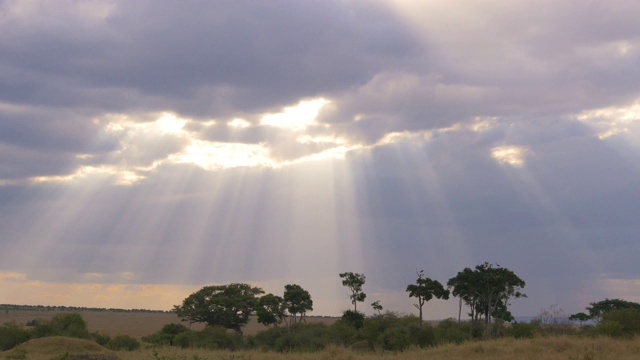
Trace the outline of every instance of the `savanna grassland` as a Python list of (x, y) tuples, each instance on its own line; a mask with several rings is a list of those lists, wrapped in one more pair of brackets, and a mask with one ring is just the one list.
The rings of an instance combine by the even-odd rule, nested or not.
[[(138, 339), (158, 331), (166, 324), (175, 323), (180, 323), (181, 319), (173, 312), (146, 312), (98, 311), (89, 310), (72, 312), (80, 314), (87, 324), (89, 331), (103, 333), (111, 335), (125, 334)], [(0, 324), (14, 321), (19, 324), (25, 325), (30, 321), (37, 319), (50, 320), (54, 315), (69, 312), (62, 310), (0, 310)], [(261, 331), (266, 330), (267, 327), (257, 322), (256, 318), (252, 317), (247, 325), (242, 330), (245, 335), (254, 335)], [(322, 317), (306, 317), (309, 323), (321, 322), (328, 325), (334, 322), (336, 318)], [(189, 325), (192, 330), (201, 330), (205, 327), (202, 322)]]
[(338, 346), (331, 346), (319, 352), (303, 353), (279, 353), (254, 350), (250, 351), (225, 351), (182, 349), (171, 347), (145, 347), (135, 351), (110, 351), (88, 340), (65, 338), (47, 338), (32, 340), (17, 347), (12, 350), (0, 353), (0, 359), (18, 359), (49, 360), (66, 358), (71, 359), (102, 359), (143, 360), (147, 359), (178, 360), (222, 360), (226, 359), (245, 360), (291, 360), (295, 359), (312, 360), (348, 360), (399, 359), (416, 360), (420, 359), (441, 360), (463, 359), (476, 360), (505, 360), (509, 359), (544, 360), (634, 360), (639, 358), (640, 350), (640, 339), (615, 339), (608, 337), (591, 337), (560, 336), (556, 337), (538, 337), (531, 339), (502, 338), (497, 340), (473, 341), (458, 345), (450, 344), (424, 349), (409, 349), (403, 352), (376, 351), (372, 352), (361, 352)]

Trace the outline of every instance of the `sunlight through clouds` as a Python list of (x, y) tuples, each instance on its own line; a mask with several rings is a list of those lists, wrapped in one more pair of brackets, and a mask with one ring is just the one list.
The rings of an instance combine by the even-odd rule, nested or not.
[(190, 145), (183, 151), (179, 153), (170, 155), (167, 159), (168, 162), (188, 164), (192, 164), (200, 167), (206, 170), (213, 170), (226, 168), (263, 166), (268, 167), (276, 165), (269, 157), (269, 151), (262, 144), (222, 143), (207, 142), (202, 140), (192, 139)]
[(266, 125), (286, 128), (294, 131), (303, 130), (308, 127), (315, 124), (315, 120), (321, 109), (330, 102), (322, 97), (318, 99), (301, 101), (296, 106), (287, 107), (280, 113), (275, 113), (264, 115), (260, 122), (262, 125)]
[[(514, 311), (525, 315), (551, 303), (573, 304), (577, 294), (638, 296), (637, 235), (640, 231), (640, 84), (634, 76), (640, 67), (640, 1), (619, 0), (615, 3), (564, 1), (535, 6), (529, 1), (422, 1), (408, 0), (299, 2), (274, 2), (264, 7), (240, 1), (63, 1), (0, 0), (0, 231), (0, 298), (71, 305), (78, 299), (90, 306), (170, 307), (201, 285), (234, 282), (263, 283), (281, 293), (283, 284), (297, 282), (311, 291), (321, 315), (337, 315), (350, 305), (336, 273), (343, 270), (367, 273), (367, 292), (384, 301), (385, 309), (402, 313), (414, 310), (404, 290), (420, 267), (441, 282), (463, 268), (487, 261), (513, 267), (531, 286), (530, 304)], [(588, 287), (592, 280), (607, 279), (609, 288)], [(444, 308), (436, 310), (444, 319), (452, 314)], [(177, 18), (190, 26), (175, 26)]]
[(632, 127), (637, 126), (640, 121), (640, 101), (635, 102), (624, 106), (614, 106), (592, 110), (583, 111), (574, 117), (578, 120), (584, 122), (594, 127), (599, 130), (598, 138), (603, 139), (622, 134), (629, 134), (633, 133)]
[(527, 150), (525, 148), (517, 146), (499, 146), (491, 149), (491, 156), (500, 163), (512, 166), (517, 168), (524, 166), (525, 155), (527, 154)]

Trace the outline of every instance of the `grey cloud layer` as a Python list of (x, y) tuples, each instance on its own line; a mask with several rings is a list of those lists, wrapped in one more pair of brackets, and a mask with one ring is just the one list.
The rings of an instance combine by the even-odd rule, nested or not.
[[(464, 1), (430, 2), (393, 1), (307, 1), (233, 2), (159, 1), (52, 2), (0, 1), (0, 266), (0, 270), (23, 270), (35, 278), (83, 280), (82, 273), (136, 273), (132, 282), (203, 282), (286, 277), (292, 271), (315, 275), (359, 263), (381, 288), (395, 288), (421, 265), (442, 280), (465, 267), (487, 260), (516, 268), (538, 291), (536, 307), (572, 300), (583, 282), (602, 277), (637, 279), (638, 215), (640, 172), (638, 110), (616, 128), (620, 135), (600, 140), (613, 120), (606, 114), (578, 122), (575, 115), (589, 109), (629, 105), (640, 98), (640, 5), (635, 1), (592, 2)], [(189, 136), (209, 142), (263, 146), (276, 161), (291, 161), (326, 150), (342, 141), (354, 148), (343, 159), (274, 169), (243, 168), (209, 172), (192, 165), (161, 162), (189, 146)], [(24, 186), (29, 178), (70, 175), (82, 165), (143, 169), (145, 180), (128, 187), (112, 186), (108, 179)], [(298, 132), (259, 123), (262, 116), (319, 96), (329, 100), (314, 124)], [(120, 115), (134, 125), (152, 124), (165, 111), (186, 119), (183, 133), (166, 133), (142, 126), (110, 127)], [(497, 162), (491, 151), (509, 145), (523, 151), (524, 165), (519, 168)], [(236, 117), (248, 122), (245, 128), (226, 125)], [(299, 141), (302, 136), (328, 138), (327, 142)], [(28, 259), (21, 255), (36, 245), (42, 249)], [(329, 266), (317, 254), (333, 255)], [(396, 132), (398, 141), (381, 141)], [(592, 296), (610, 296), (595, 289)]]

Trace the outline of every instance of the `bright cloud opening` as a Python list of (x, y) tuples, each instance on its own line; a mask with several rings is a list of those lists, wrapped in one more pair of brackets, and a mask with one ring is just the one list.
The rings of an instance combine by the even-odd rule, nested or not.
[(243, 119), (239, 118), (236, 118), (232, 120), (228, 122), (227, 121), (227, 125), (234, 128), (240, 128), (240, 129), (249, 127), (250, 125), (251, 127), (251, 123)]
[(630, 132), (629, 127), (640, 120), (640, 101), (637, 101), (627, 106), (615, 106), (585, 111), (578, 114), (575, 118), (588, 124), (599, 130), (598, 137), (604, 139), (622, 134), (626, 134)]
[(225, 143), (214, 143), (193, 139), (190, 145), (181, 153), (171, 155), (168, 159), (168, 162), (194, 164), (206, 170), (215, 170), (223, 168), (227, 168), (259, 166), (272, 166), (273, 162), (269, 158), (269, 151), (261, 145), (257, 144)]
[(323, 98), (301, 101), (296, 106), (286, 107), (281, 113), (268, 114), (263, 116), (260, 123), (264, 125), (287, 128), (291, 130), (302, 130), (307, 127), (315, 124), (315, 120), (323, 107), (331, 102)]
[(491, 152), (491, 156), (501, 164), (509, 165), (515, 167), (522, 167), (524, 164), (524, 157), (527, 152), (525, 148), (520, 147), (516, 146), (501, 146), (492, 148)]

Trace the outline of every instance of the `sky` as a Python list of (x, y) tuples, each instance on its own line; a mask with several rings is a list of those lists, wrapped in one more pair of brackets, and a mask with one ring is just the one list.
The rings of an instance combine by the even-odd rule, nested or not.
[[(349, 271), (366, 274), (366, 300), (357, 308), (372, 315), (371, 302), (379, 300), (385, 310), (417, 314), (405, 289), (420, 272), (443, 283), (464, 269), (488, 262), (510, 269), (525, 281), (527, 298), (513, 300), (511, 309), (515, 316), (533, 316), (554, 305), (569, 313), (581, 312), (589, 303), (611, 297), (640, 302), (640, 24), (640, 3), (634, 0), (592, 1), (404, 0), (136, 1), (58, 1), (0, 0), (0, 303), (155, 309), (168, 310), (205, 285), (245, 282), (281, 296), (286, 284), (295, 283), (310, 291), (315, 305), (310, 315), (337, 315), (352, 306), (338, 273)], [(457, 317), (457, 300), (433, 300), (425, 306), (426, 319)]]

